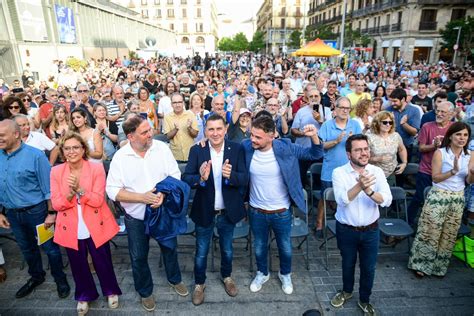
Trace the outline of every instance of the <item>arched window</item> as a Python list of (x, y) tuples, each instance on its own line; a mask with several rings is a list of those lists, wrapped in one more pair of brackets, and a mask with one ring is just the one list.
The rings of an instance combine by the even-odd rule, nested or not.
[(190, 42), (188, 37), (183, 37), (181, 41), (182, 44), (189, 44), (189, 42)]
[(205, 41), (204, 37), (200, 36), (199, 35), (196, 39), (196, 44), (201, 45), (205, 45)]

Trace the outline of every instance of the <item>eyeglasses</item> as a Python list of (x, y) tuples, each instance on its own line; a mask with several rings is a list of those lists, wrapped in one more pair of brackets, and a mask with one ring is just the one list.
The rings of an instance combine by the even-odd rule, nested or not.
[(70, 152), (72, 151), (77, 152), (84, 147), (77, 145), (76, 146), (64, 147), (63, 146), (63, 151), (66, 152)]
[(349, 111), (351, 110), (351, 107), (337, 107), (337, 108), (342, 110)]
[(9, 109), (20, 109), (20, 106), (9, 106)]
[(85, 93), (89, 91), (90, 90), (77, 90), (78, 93)]
[(51, 97), (58, 97), (58, 94), (50, 94), (52, 95), (48, 95)]
[(176, 101), (172, 102), (172, 104), (181, 104), (184, 102), (182, 101)]
[(279, 106), (279, 104), (277, 103), (267, 103), (267, 106)]
[(25, 102), (29, 102), (32, 100), (28, 98), (24, 98), (24, 99), (21, 100)]
[(382, 121), (380, 122), (384, 125), (393, 125), (393, 121)]
[(320, 95), (311, 95), (309, 96), (307, 97), (309, 98), (320, 98)]

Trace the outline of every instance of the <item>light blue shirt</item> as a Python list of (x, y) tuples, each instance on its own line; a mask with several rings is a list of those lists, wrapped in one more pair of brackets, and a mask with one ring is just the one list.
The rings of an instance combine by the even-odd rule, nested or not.
[(319, 136), (323, 143), (334, 140), (345, 130), (346, 135), (342, 141), (333, 147), (324, 151), (323, 165), (322, 169), (321, 180), (330, 182), (332, 179), (332, 174), (334, 169), (347, 163), (348, 160), (345, 148), (345, 143), (351, 132), (353, 135), (363, 133), (359, 123), (352, 119), (349, 119), (345, 128), (341, 129), (336, 124), (336, 120), (335, 119), (324, 122), (318, 133)]
[(12, 153), (8, 154), (3, 150), (0, 151), (0, 205), (2, 205), (7, 209), (12, 209), (28, 207), (50, 199), (50, 172), (51, 168), (45, 153), (40, 150), (28, 145), (22, 143), (20, 147)]
[[(316, 128), (320, 129), (320, 123), (314, 119), (312, 112), (314, 107), (306, 105), (299, 109), (293, 121), (291, 128), (297, 129), (301, 131), (305, 126), (310, 124), (315, 126)], [(312, 143), (311, 138), (306, 136), (301, 137), (296, 137), (295, 143), (307, 148), (311, 147)], [(325, 112), (323, 116), (324, 120), (328, 120), (331, 119), (331, 113), (330, 109), (323, 106), (319, 104), (319, 113)]]

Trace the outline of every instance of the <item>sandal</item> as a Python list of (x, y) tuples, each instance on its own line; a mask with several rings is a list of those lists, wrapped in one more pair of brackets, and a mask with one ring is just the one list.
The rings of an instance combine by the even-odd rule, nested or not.
[(424, 277), (425, 275), (424, 273), (420, 271), (415, 270), (413, 271), (416, 278), (420, 279)]
[(6, 270), (2, 267), (4, 266), (0, 266), (0, 283), (6, 282), (4, 281), (7, 279), (7, 275)]
[(88, 302), (79, 301), (77, 305), (77, 310), (78, 316), (82, 316), (86, 315), (89, 309), (89, 305)]
[(119, 304), (118, 295), (112, 295), (108, 296), (108, 306), (110, 309), (114, 309), (118, 308)]

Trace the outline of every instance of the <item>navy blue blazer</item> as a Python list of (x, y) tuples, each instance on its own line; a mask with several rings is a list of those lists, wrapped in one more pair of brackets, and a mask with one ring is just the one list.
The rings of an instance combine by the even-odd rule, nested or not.
[[(212, 165), (209, 178), (202, 185), (200, 182), (200, 174), (199, 170), (202, 163), (211, 160), (209, 142), (207, 140), (205, 148), (198, 144), (191, 147), (187, 165), (181, 179), (189, 184), (192, 188), (197, 190), (193, 200), (190, 217), (198, 226), (208, 227), (213, 223), (214, 217), (214, 207), (215, 193), (214, 180), (212, 174), (213, 170), (216, 166)], [(222, 180), (222, 187), (221, 187), (225, 208), (225, 216), (234, 224), (244, 218), (246, 214), (244, 206), (244, 200), (246, 188), (248, 184), (248, 174), (245, 159), (244, 150), (240, 144), (225, 140), (223, 163), (227, 158), (232, 166), (231, 176), (228, 181)]]

